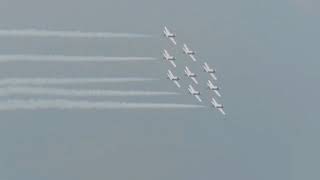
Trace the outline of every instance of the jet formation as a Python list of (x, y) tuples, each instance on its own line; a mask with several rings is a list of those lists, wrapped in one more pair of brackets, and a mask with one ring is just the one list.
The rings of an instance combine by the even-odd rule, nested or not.
[[(220, 88), (216, 82), (218, 79), (216, 75), (216, 70), (209, 65), (208, 62), (203, 62), (201, 66), (203, 73), (208, 74), (208, 78), (206, 82), (206, 89), (211, 92), (209, 100), (208, 100), (213, 108), (217, 109), (222, 115), (226, 115), (223, 104), (218, 103), (217, 98), (221, 98)], [(185, 65), (184, 71), (184, 75), (192, 81), (192, 84), (189, 84), (187, 88), (188, 93), (195, 97), (199, 102), (199, 103), (203, 103), (203, 100), (201, 99), (200, 84), (201, 81), (198, 81), (198, 76), (192, 69)], [(196, 57), (197, 53), (193, 50), (186, 44), (182, 44), (182, 52), (187, 56), (195, 63), (199, 63), (199, 61)], [(176, 35), (177, 34), (173, 33), (165, 26), (163, 31), (164, 37), (168, 39), (174, 46), (177, 46)], [(168, 62), (172, 64), (173, 68), (176, 68), (177, 66), (175, 62), (177, 57), (171, 55), (168, 50), (164, 49), (163, 52), (163, 59)], [(182, 88), (179, 82), (182, 79), (176, 75), (169, 69), (167, 74), (167, 78), (176, 84), (177, 88)]]

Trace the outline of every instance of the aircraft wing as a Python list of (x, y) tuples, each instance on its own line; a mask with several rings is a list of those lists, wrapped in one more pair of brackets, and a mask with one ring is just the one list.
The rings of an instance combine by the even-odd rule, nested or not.
[(217, 77), (213, 74), (215, 73), (210, 73), (210, 76), (215, 80), (217, 80)]
[(184, 50), (188, 50), (188, 48), (186, 44), (183, 45)]
[(185, 70), (189, 75), (190, 71), (190, 70), (186, 65)]
[(199, 95), (195, 95), (195, 97), (199, 102), (203, 102), (202, 101)]
[(175, 67), (176, 67), (176, 63), (175, 65), (174, 61), (170, 60), (170, 63)]
[(181, 87), (178, 81), (174, 81), (174, 82), (177, 86), (179, 89)]
[(221, 95), (218, 90), (214, 90), (214, 91), (217, 95), (217, 96), (221, 97)]
[(190, 85), (189, 84), (189, 88), (188, 88), (191, 94), (195, 91), (193, 87)]
[(169, 57), (170, 56), (167, 50), (165, 48), (164, 53), (165, 58), (166, 57)]
[(191, 59), (195, 62), (197, 61), (195, 57), (192, 55), (190, 55)]
[(169, 38), (173, 43), (175, 46), (177, 43), (173, 37), (172, 37), (170, 38)]
[(215, 106), (216, 106), (217, 102), (214, 98), (213, 96), (212, 99), (211, 103)]
[(226, 115), (226, 114), (222, 108), (217, 109), (224, 115)]
[(164, 30), (165, 28), (165, 32), (168, 32), (168, 29), (165, 25)]
[(195, 82), (193, 83), (198, 84), (198, 82), (195, 77), (191, 77), (191, 79)]

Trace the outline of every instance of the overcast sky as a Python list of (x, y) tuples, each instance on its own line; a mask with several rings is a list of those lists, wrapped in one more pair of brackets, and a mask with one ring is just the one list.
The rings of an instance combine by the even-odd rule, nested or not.
[[(187, 64), (200, 73), (200, 64), (194, 64), (181, 53), (180, 47), (174, 47), (162, 37), (162, 29), (165, 24), (176, 33), (178, 44), (187, 43), (198, 53), (199, 62), (207, 61), (216, 67), (223, 97), (219, 100), (224, 103), (228, 115), (225, 120), (216, 110), (210, 108), (173, 110), (47, 110), (0, 112), (0, 179), (65, 180), (75, 179), (79, 180), (96, 179), (178, 180), (211, 179), (229, 180), (233, 179), (250, 180), (287, 180), (318, 179), (319, 155), (320, 147), (319, 138), (320, 63), (319, 59), (320, 5), (316, 0), (204, 0), (198, 1), (184, 0), (53, 0), (0, 0), (0, 29), (26, 29), (69, 30), (123, 33), (151, 34), (152, 38), (130, 39), (123, 38), (103, 39), (22, 38), (8, 37), (0, 37), (0, 54), (50, 54), (84, 56), (145, 56), (159, 58), (157, 62), (85, 63), (14, 62), (0, 64), (0, 78), (43, 77), (67, 78), (80, 77), (134, 77), (161, 78), (155, 82), (120, 84), (97, 84), (67, 87), (96, 89), (127, 90), (169, 91), (183, 94), (179, 96), (151, 97), (121, 97), (87, 98), (86, 100), (104, 100), (136, 102), (154, 102), (198, 104), (194, 98), (186, 94), (185, 88), (178, 90), (174, 84), (165, 79), (165, 74), (170, 65), (161, 61), (161, 52), (164, 47), (177, 56), (177, 74), (182, 74), (183, 66)], [(9, 96), (0, 98), (1, 102), (11, 99), (34, 99), (38, 96)], [(201, 74), (202, 84), (206, 79), (205, 74)], [(46, 99), (54, 99), (57, 97), (39, 96)], [(182, 84), (187, 86), (187, 80), (183, 79)]]

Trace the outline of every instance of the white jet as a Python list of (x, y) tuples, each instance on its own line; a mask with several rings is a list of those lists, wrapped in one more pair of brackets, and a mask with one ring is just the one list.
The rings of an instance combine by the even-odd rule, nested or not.
[(186, 76), (187, 76), (192, 79), (192, 81), (196, 84), (198, 84), (198, 80), (197, 82), (196, 77), (197, 75), (195, 73), (191, 72), (191, 70), (186, 66), (184, 71)]
[(167, 50), (164, 49), (163, 54), (163, 59), (164, 59), (170, 62), (173, 66), (174, 67), (176, 67), (176, 64), (173, 62), (177, 59), (175, 57), (170, 55)]
[(169, 69), (167, 75), (168, 77), (167, 78), (174, 82), (177, 86), (179, 89), (181, 87), (179, 83), (177, 82), (181, 79), (178, 77), (173, 75), (173, 74)]
[(170, 39), (173, 43), (175, 46), (177, 44), (174, 38), (176, 37), (176, 35), (170, 32), (166, 26), (164, 28), (164, 36)]
[(209, 89), (214, 91), (217, 95), (217, 96), (221, 97), (221, 94), (219, 92), (220, 88), (212, 83), (210, 80), (208, 80), (207, 85)]
[(195, 90), (192, 86), (193, 85), (189, 85), (188, 90), (191, 95), (195, 96), (198, 101), (201, 102), (202, 102), (201, 98), (200, 97), (200, 92)]
[(225, 107), (221, 104), (217, 103), (217, 102), (213, 97), (211, 103), (212, 104), (214, 108), (218, 109), (223, 115), (227, 115), (226, 114), (223, 109)]
[(188, 48), (188, 47), (185, 43), (183, 46), (183, 53), (190, 56), (190, 57), (195, 63), (196, 59), (194, 56), (195, 55), (195, 51), (192, 50)]
[(211, 77), (215, 80), (217, 80), (217, 77), (215, 75), (216, 71), (212, 68), (210, 68), (210, 67), (207, 63), (206, 61), (203, 66), (204, 71), (210, 74)]

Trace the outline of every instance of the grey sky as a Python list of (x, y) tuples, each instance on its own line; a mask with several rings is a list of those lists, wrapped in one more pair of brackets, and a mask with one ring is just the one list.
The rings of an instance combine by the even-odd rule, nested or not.
[[(178, 58), (178, 72), (182, 72), (184, 60), (192, 67), (191, 61), (183, 56), (180, 49), (171, 49), (171, 45), (161, 37), (163, 25), (167, 25), (178, 34), (177, 40), (179, 44), (186, 42), (199, 54), (198, 59), (205, 60), (214, 65), (218, 71), (219, 83), (222, 87), (222, 99), (228, 116), (225, 121), (218, 112), (207, 108), (201, 109), (169, 110), (90, 110), (86, 111), (76, 110), (59, 111), (55, 110), (0, 112), (0, 179), (66, 180), (73, 179), (125, 179), (154, 180), (171, 179), (188, 180), (201, 179), (286, 180), (319, 179), (318, 170), (320, 158), (318, 105), (320, 99), (319, 42), (320, 38), (319, 3), (314, 0), (303, 1), (299, 0), (223, 0), (181, 1), (175, 0), (42, 0), (0, 0), (0, 29), (26, 29), (72, 30), (121, 33), (150, 34), (153, 38), (131, 39), (98, 39), (24, 38), (0, 37), (0, 54), (41, 54), (75, 56), (143, 56), (160, 58), (162, 48), (169, 48)], [(0, 78), (42, 77), (51, 78), (129, 77), (164, 78), (157, 82), (114, 84), (72, 85), (72, 87), (123, 90), (172, 91), (186, 94), (185, 90), (177, 90), (174, 84), (167, 81), (164, 76), (169, 65), (161, 61), (129, 63), (125, 62), (113, 63), (82, 63), (32, 62), (28, 63), (14, 62), (0, 65)], [(192, 96), (169, 96), (167, 97), (136, 97), (104, 98), (102, 100), (161, 103), (172, 102), (192, 104), (198, 103)], [(0, 101), (16, 97), (0, 97)], [(102, 98), (89, 98), (94, 101)]]

